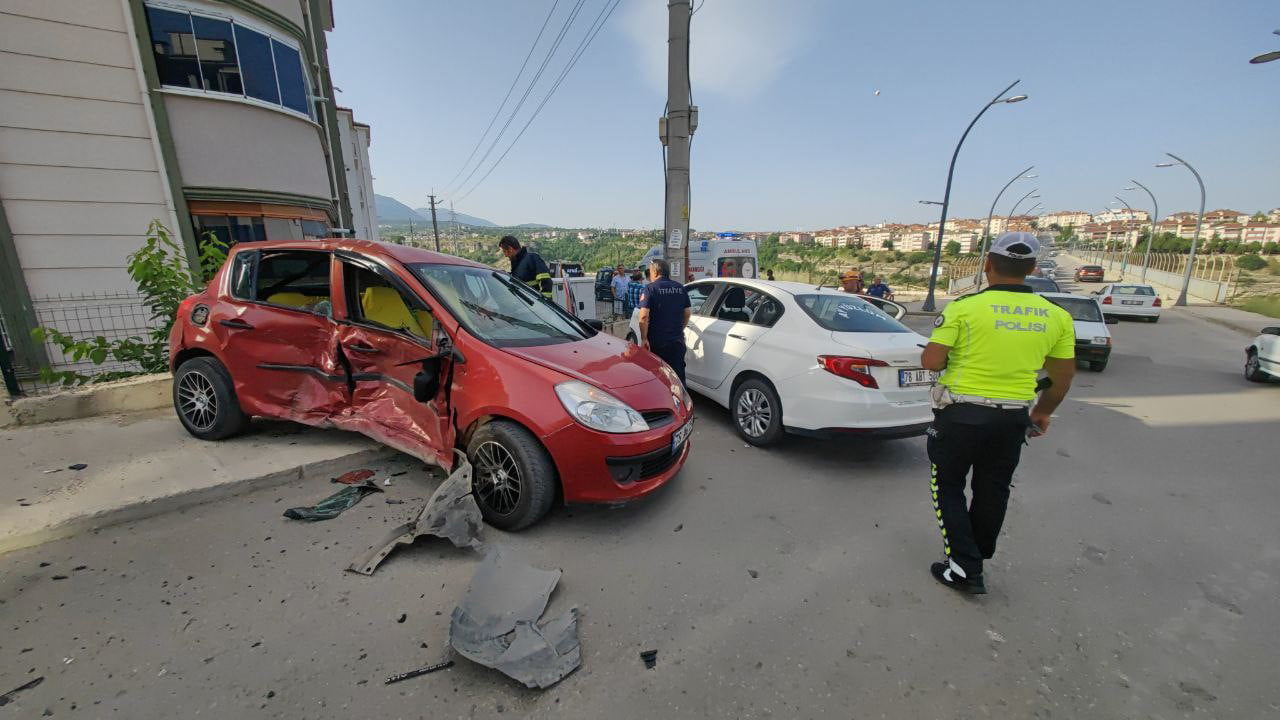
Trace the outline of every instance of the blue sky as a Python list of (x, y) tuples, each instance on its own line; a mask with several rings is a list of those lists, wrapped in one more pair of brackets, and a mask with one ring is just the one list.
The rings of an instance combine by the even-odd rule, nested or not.
[[(692, 25), (693, 94), (701, 119), (692, 147), (692, 226), (703, 230), (819, 228), (858, 223), (937, 220), (937, 208), (918, 205), (918, 199), (941, 199), (951, 150), (970, 119), (997, 91), (1017, 78), (1028, 102), (995, 106), (980, 120), (961, 151), (952, 192), (952, 217), (984, 216), (997, 190), (1021, 168), (1034, 163), (1043, 200), (1050, 209), (1100, 210), (1135, 177), (1156, 192), (1163, 215), (1198, 205), (1198, 186), (1185, 168), (1154, 169), (1170, 150), (1197, 166), (1208, 187), (1208, 206), (1252, 211), (1280, 206), (1280, 64), (1249, 66), (1250, 56), (1280, 48), (1280, 7), (1272, 0), (1150, 0), (1029, 3), (1011, 1), (705, 0)], [(554, 0), (335, 0), (336, 30), (330, 34), (330, 58), (339, 101), (372, 127), (371, 159), (376, 191), (421, 208), (428, 193), (461, 198), (448, 187), (499, 104)], [(666, 0), (622, 0), (616, 11), (504, 162), (456, 208), (500, 223), (538, 222), (566, 226), (661, 227), (663, 182), (657, 123), (665, 101)], [(607, 0), (586, 0), (544, 76), (473, 183), (508, 146)], [(560, 0), (524, 78), (531, 76), (576, 0)], [(1122, 193), (1136, 208), (1150, 205), (1145, 193)], [(508, 107), (523, 93), (523, 78)]]

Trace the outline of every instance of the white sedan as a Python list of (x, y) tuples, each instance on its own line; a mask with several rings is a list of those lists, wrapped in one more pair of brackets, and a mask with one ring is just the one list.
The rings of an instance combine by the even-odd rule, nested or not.
[(1149, 322), (1158, 322), (1161, 312), (1162, 302), (1156, 290), (1151, 285), (1115, 283), (1106, 285), (1092, 294), (1097, 296), (1105, 315), (1109, 317), (1120, 316), (1145, 318)]
[(1255, 338), (1246, 350), (1246, 362), (1244, 372), (1246, 379), (1255, 382), (1267, 382), (1271, 380), (1280, 380), (1280, 327), (1267, 327)]
[[(685, 332), (687, 387), (729, 409), (737, 432), (749, 443), (768, 446), (786, 433), (824, 437), (853, 434), (893, 438), (923, 435), (932, 419), (929, 389), (936, 375), (920, 367), (920, 353), (927, 340), (896, 320), (906, 311), (891, 301), (850, 295), (839, 290), (789, 282), (720, 278), (696, 281), (686, 286), (694, 313)], [(628, 339), (634, 343), (639, 334), (637, 314), (632, 317)]]

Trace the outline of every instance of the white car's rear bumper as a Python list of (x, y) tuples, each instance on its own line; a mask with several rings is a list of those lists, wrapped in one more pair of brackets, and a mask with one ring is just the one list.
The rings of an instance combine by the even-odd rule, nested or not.
[(933, 417), (927, 386), (905, 389), (895, 387), (882, 390), (862, 387), (852, 380), (836, 376), (822, 369), (815, 368), (780, 383), (777, 388), (783, 405), (784, 423), (787, 430), (798, 434), (823, 435), (842, 433), (903, 437), (923, 434)]
[(1104, 315), (1126, 316), (1149, 317), (1158, 317), (1161, 313), (1161, 308), (1149, 306), (1128, 306), (1121, 304), (1112, 304), (1110, 305), (1101, 305)]

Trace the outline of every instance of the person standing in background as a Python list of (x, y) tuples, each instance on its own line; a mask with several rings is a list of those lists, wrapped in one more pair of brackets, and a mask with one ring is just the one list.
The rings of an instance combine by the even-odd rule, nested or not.
[(686, 349), (684, 331), (691, 316), (691, 304), (683, 284), (671, 279), (669, 264), (663, 259), (655, 259), (650, 262), (649, 273), (650, 284), (645, 287), (639, 305), (640, 344), (666, 362), (676, 373), (683, 385), (685, 381), (685, 357)]

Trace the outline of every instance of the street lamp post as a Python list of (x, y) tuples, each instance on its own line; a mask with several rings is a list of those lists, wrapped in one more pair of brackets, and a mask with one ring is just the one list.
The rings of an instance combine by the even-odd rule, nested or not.
[[(1252, 64), (1261, 64), (1271, 62), (1280, 59), (1280, 51), (1271, 51), (1254, 57), (1248, 61)], [(1280, 35), (1280, 29), (1273, 31), (1273, 34)]]
[(1158, 220), (1158, 204), (1154, 195), (1146, 186), (1135, 180), (1131, 180), (1136, 187), (1127, 187), (1126, 190), (1132, 190), (1140, 188), (1148, 194), (1153, 204), (1153, 213), (1151, 217), (1151, 228), (1146, 246), (1143, 263), (1143, 268), (1141, 277), (1141, 281), (1145, 283), (1153, 239), (1156, 232), (1156, 224)]
[(961, 147), (965, 139), (980, 117), (989, 109), (996, 104), (1005, 103), (1015, 103), (1027, 99), (1027, 95), (1017, 95), (1006, 98), (1002, 96), (1021, 81), (1015, 80), (986, 104), (972, 120), (962, 135), (954, 150), (949, 167), (941, 214), (941, 219), (938, 236), (935, 244), (934, 255), (927, 296), (921, 309), (930, 313), (936, 309), (935, 300), (935, 293), (948, 208), (955, 164)]
[(1007, 217), (1011, 219), (1018, 206), (1024, 201), (1028, 199), (1037, 199), (1041, 196), (1032, 194), (1038, 192), (1038, 188), (1035, 188), (1018, 200), (1012, 207)]
[[(1120, 277), (1122, 281), (1127, 269), (1127, 265), (1130, 248), (1126, 239), (1125, 243), (1124, 252), (1122, 259), (1122, 264), (1120, 272)], [(1134, 218), (1133, 208), (1121, 197), (1116, 194), (1115, 198), (1125, 206), (1129, 214), (1130, 219)], [(1126, 236), (1127, 234), (1127, 227), (1126, 229)]]
[(1199, 185), (1201, 198), (1199, 214), (1197, 218), (1197, 223), (1190, 248), (1189, 256), (1179, 296), (1175, 302), (1175, 306), (1186, 306), (1189, 285), (1194, 266), (1195, 256), (1198, 239), (1200, 235), (1205, 206), (1205, 186), (1199, 173), (1186, 161), (1171, 153), (1165, 153), (1177, 162), (1171, 163), (1158, 163), (1155, 167), (1171, 167), (1175, 165), (1181, 165), (1187, 168), (1195, 177)]
[(985, 259), (988, 249), (990, 237), (990, 228), (995, 207), (1004, 192), (1015, 182), (1019, 179), (1031, 179), (1039, 176), (1027, 174), (1034, 168), (1034, 165), (1021, 171), (1010, 180), (997, 194), (989, 210), (981, 243), (977, 276), (977, 287), (981, 287), (983, 276), (982, 270), (985, 264)]

